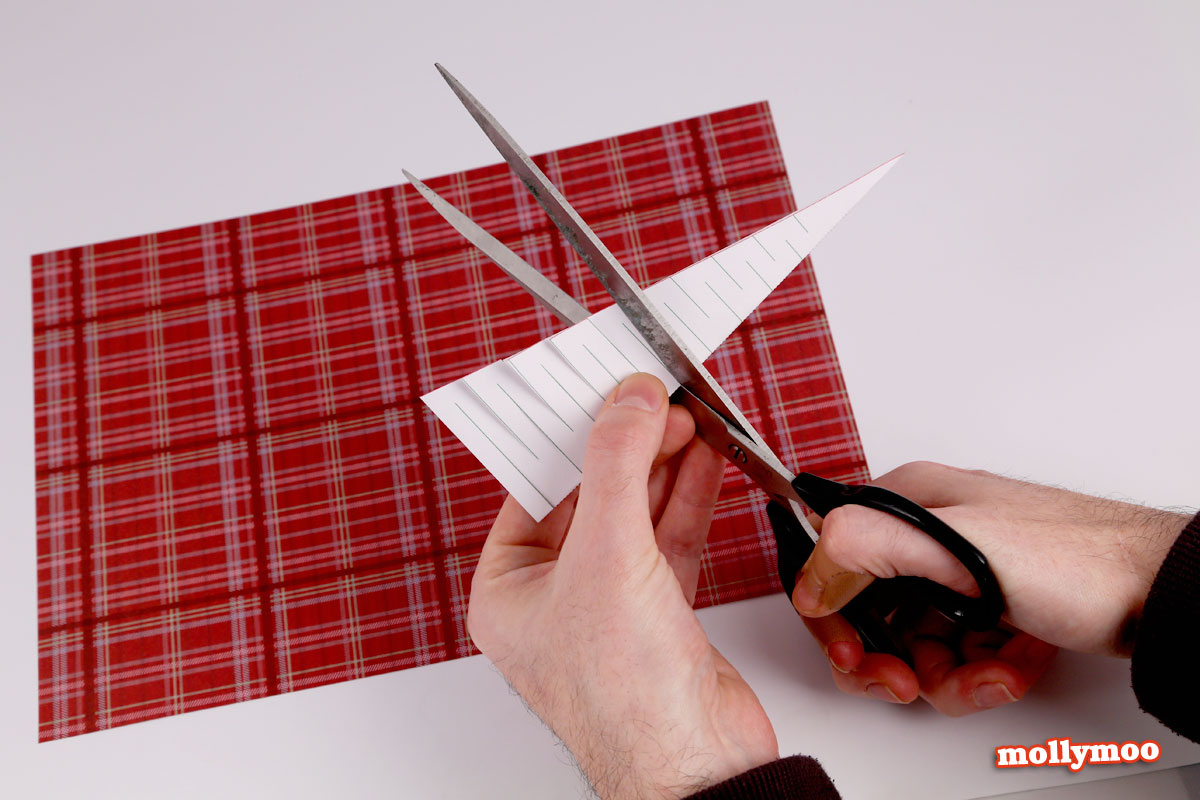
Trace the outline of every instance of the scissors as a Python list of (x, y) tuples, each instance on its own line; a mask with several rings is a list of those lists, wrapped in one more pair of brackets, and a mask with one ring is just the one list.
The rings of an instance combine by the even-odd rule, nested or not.
[[(680, 385), (670, 399), (690, 411), (701, 439), (745, 473), (769, 498), (767, 511), (777, 542), (780, 581), (790, 598), (797, 574), (812, 551), (817, 535), (803, 510), (806, 506), (822, 518), (838, 506), (861, 505), (902, 519), (946, 548), (972, 574), (980, 596), (965, 596), (927, 579), (911, 577), (876, 579), (840, 611), (858, 633), (866, 650), (890, 654), (912, 664), (906, 648), (890, 629), (887, 620), (903, 603), (920, 602), (931, 606), (953, 621), (978, 632), (996, 627), (1004, 610), (1003, 595), (984, 555), (946, 523), (919, 504), (879, 486), (845, 484), (805, 472), (792, 474), (681, 338), (675, 334), (660, 311), (563, 196), (486, 109), (439, 63), (436, 68), (493, 144), (624, 313)], [(408, 180), (451, 226), (505, 271), (559, 319), (571, 326), (591, 316), (585, 307), (406, 170)]]

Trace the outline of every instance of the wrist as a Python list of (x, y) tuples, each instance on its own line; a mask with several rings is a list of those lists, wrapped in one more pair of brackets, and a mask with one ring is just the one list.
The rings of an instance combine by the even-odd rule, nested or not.
[[(778, 745), (769, 719), (763, 713), (747, 713), (725, 699), (686, 680), (647, 691), (608, 692), (602, 697), (590, 696), (586, 687), (579, 687), (572, 714), (559, 720), (568, 723), (563, 740), (599, 797), (609, 800), (685, 797), (778, 758)], [(751, 691), (744, 684), (739, 691)]]
[(1119, 535), (1122, 550), (1128, 563), (1145, 585), (1145, 591), (1141, 593), (1138, 604), (1144, 601), (1151, 585), (1170, 549), (1190, 519), (1189, 515), (1157, 509), (1145, 508), (1139, 519), (1131, 519), (1128, 524), (1121, 527)]
[[(629, 721), (624, 727), (623, 736), (606, 736), (595, 730), (590, 731), (586, 743), (568, 744), (579, 766), (598, 796), (604, 800), (635, 800), (685, 797), (777, 759), (777, 751), (752, 758), (734, 748), (723, 748), (698, 741), (703, 737), (695, 736), (679, 742), (675, 736), (669, 746), (655, 736), (663, 727), (644, 722)], [(645, 732), (638, 736), (638, 728)]]
[(1153, 582), (1170, 550), (1190, 519), (1188, 515), (1157, 509), (1143, 508), (1138, 518), (1129, 518), (1119, 529), (1118, 538), (1125, 561), (1137, 579), (1127, 603), (1128, 609), (1125, 622), (1116, 634), (1116, 648), (1119, 653), (1126, 656), (1131, 652), (1138, 622)]

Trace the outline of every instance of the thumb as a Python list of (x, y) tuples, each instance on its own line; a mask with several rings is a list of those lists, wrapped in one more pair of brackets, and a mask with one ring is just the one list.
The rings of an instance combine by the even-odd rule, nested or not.
[(648, 477), (655, 457), (659, 451), (666, 428), (669, 404), (665, 386), (657, 377), (643, 373), (635, 373), (620, 383), (598, 413), (588, 439), (579, 497), (571, 533), (564, 544), (564, 553), (579, 546), (613, 546), (617, 552), (629, 553), (629, 543), (643, 537), (653, 546), (653, 529), (649, 515)]
[[(930, 537), (907, 523), (882, 512), (856, 505), (848, 505), (833, 509), (823, 520), (819, 538), (797, 581), (792, 597), (793, 606), (804, 616), (815, 617), (825, 616), (843, 607), (875, 578), (889, 578), (904, 575), (929, 578), (963, 594), (978, 594), (975, 583), (966, 568), (947, 550)], [(933, 511), (949, 523), (953, 513), (945, 508)]]

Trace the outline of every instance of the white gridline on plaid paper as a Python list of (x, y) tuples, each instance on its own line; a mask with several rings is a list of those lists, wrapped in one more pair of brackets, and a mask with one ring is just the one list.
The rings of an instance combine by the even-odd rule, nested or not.
[[(336, 580), (295, 589), (278, 589), (276, 593), (279, 650), (281, 691), (288, 691), (328, 682), (331, 675), (341, 680), (362, 677), (402, 665), (408, 667), (433, 663), (450, 648), (447, 642), (435, 644), (429, 634), (431, 630), (440, 632), (444, 603), (436, 598), (434, 560), (422, 559), (388, 571), (361, 576), (350, 574)], [(371, 591), (386, 591), (401, 588), (407, 597), (406, 616), (403, 625), (397, 626), (390, 610), (361, 616), (357, 610), (358, 595)], [(349, 610), (338, 619), (294, 628), (286, 623), (289, 611), (328, 603), (332, 598)], [(340, 662), (321, 661), (317, 666), (299, 670), (292, 666), (292, 661), (309, 652), (324, 649), (330, 640), (348, 647), (351, 653)], [(414, 640), (411, 647), (390, 651), (367, 658), (363, 653), (363, 642), (381, 634), (390, 638), (409, 632)]]
[[(359, 558), (364, 563), (432, 555), (433, 545), (427, 529), (416, 526), (416, 513), (425, 511), (419, 503), (405, 502), (420, 493), (421, 483), (415, 447), (401, 438), (401, 429), (416, 424), (411, 408), (386, 410), (381, 414), (327, 422), (263, 436), (260, 446), (263, 463), (264, 496), (272, 581), (279, 584), (294, 579), (284, 571), (301, 570), (321, 561), (321, 554), (333, 548), (338, 554), (335, 562), (322, 564), (324, 571), (355, 568), (354, 551), (366, 549), (370, 542), (365, 536), (350, 537), (348, 512), (374, 504), (374, 500), (391, 498), (388, 508), (394, 512), (396, 527), (377, 528), (383, 539), (395, 542), (393, 547), (375, 548), (369, 559)], [(389, 447), (375, 459), (387, 461), (380, 470), (353, 458), (344, 464), (340, 453), (340, 436), (383, 432)], [(331, 508), (335, 520), (326, 528), (306, 526), (303, 534), (310, 537), (329, 531), (333, 533), (332, 544), (300, 549), (286, 545), (288, 537), (279, 531), (289, 522), (301, 520), (316, 522), (311, 513)], [(319, 441), (328, 456), (327, 462), (292, 464), (285, 469), (276, 465), (276, 458)], [(328, 499), (317, 498), (307, 503), (280, 503), (280, 496), (312, 485), (315, 473), (330, 491)], [(346, 480), (378, 475), (386, 476), (368, 492), (350, 493), (345, 490)], [(356, 526), (390, 519), (384, 514), (372, 518), (354, 517)], [(417, 532), (413, 535), (395, 536), (395, 531)]]
[(35, 353), (42, 355), (43, 363), (35, 363), (35, 396), (38, 400), (35, 412), (38, 424), (37, 431), (36, 463), (39, 470), (50, 469), (71, 464), (78, 458), (75, 415), (76, 411), (74, 395), (74, 331), (63, 329), (52, 329), (35, 335), (34, 341)]
[[(179, 238), (174, 232), (152, 233), (135, 239), (136, 244), (123, 250), (115, 250), (107, 245), (102, 253), (97, 253), (98, 244), (81, 247), (81, 271), (84, 281), (82, 302), (85, 316), (89, 318), (112, 312), (135, 314), (145, 306), (159, 305), (171, 297), (189, 298), (212, 295), (232, 288), (226, 259), (220, 251), (225, 244), (226, 235), (216, 222), (198, 226), (199, 234), (192, 238)], [(199, 248), (200, 273), (173, 277), (160, 275), (161, 262), (173, 251), (192, 249), (197, 243)], [(124, 270), (114, 266), (130, 255), (138, 256), (137, 261)], [(105, 284), (122, 287), (122, 291), (100, 287), (101, 275)], [(160, 246), (158, 240), (169, 236), (173, 240)], [(140, 276), (142, 281), (130, 281), (129, 276)], [(176, 260), (170, 263), (177, 270), (180, 262)]]
[[(231, 363), (237, 348), (231, 300), (210, 300), (202, 304), (85, 325), (84, 341), (88, 353), (89, 461), (104, 461), (112, 451), (127, 452), (133, 448), (160, 449), (171, 447), (173, 437), (228, 436), (234, 433), (233, 421), (241, 416), (240, 402), (235, 408), (230, 396), (241, 397), (237, 367)], [(188, 398), (212, 398), (217, 413), (210, 413), (201, 406), (190, 416), (178, 414), (180, 403), (173, 402), (168, 392)], [(208, 336), (201, 338), (170, 336), (175, 327), (183, 328), (200, 323), (208, 325)], [(128, 427), (122, 423), (129, 416), (143, 414), (148, 407), (153, 414), (150, 430)], [(191, 369), (184, 376), (167, 379), (165, 372), (208, 360), (209, 370)], [(135, 383), (121, 379), (123, 375), (140, 376), (146, 374), (147, 382)], [(145, 340), (132, 350), (127, 343), (137, 336)]]
[[(395, 403), (408, 380), (399, 381), (394, 363), (402, 359), (402, 341), (391, 268), (370, 267), (366, 271), (272, 291), (259, 291), (248, 298), (250, 348), (255, 354), (256, 427), (268, 431), (278, 422), (314, 416), (329, 416), (370, 403)], [(362, 371), (358, 358), (373, 354), (377, 380), (358, 384), (349, 378)], [(337, 305), (338, 298), (364, 292), (369, 299), (368, 305), (337, 308), (326, 314), (326, 304)], [(374, 335), (334, 347), (329, 339), (368, 329)], [(301, 306), (311, 311), (310, 316), (287, 315), (286, 309)], [(312, 380), (314, 372), (319, 387), (314, 395), (300, 385)], [(307, 347), (293, 348), (296, 343), (308, 343)]]
[[(245, 460), (245, 443), (225, 441), (207, 447), (91, 468), (92, 520), (97, 580), (94, 586), (93, 611), (98, 618), (138, 610), (146, 611), (185, 600), (187, 584), (201, 584), (200, 597), (213, 597), (213, 592), (233, 593), (247, 590), (253, 582), (254, 562), (252, 533), (244, 522), (248, 517), (249, 494), (244, 475), (236, 475), (234, 465)], [(180, 559), (172, 550), (177, 546), (220, 537), (220, 547), (214, 541), (211, 553), (224, 553), (225, 558), (191, 573), (177, 571)], [(218, 481), (175, 497), (171, 480), (180, 471), (214, 466), (218, 472)], [(215, 495), (224, 514), (219, 525), (176, 526), (175, 514), (185, 515), (196, 507), (212, 508)], [(120, 579), (120, 573), (106, 567), (110, 558), (121, 564), (120, 571), (137, 574), (148, 567), (157, 568), (154, 575), (137, 580)], [(152, 495), (121, 497), (122, 486), (132, 483), (144, 487), (148, 481), (156, 487)], [(152, 542), (158, 554), (144, 561), (128, 561), (128, 552), (147, 551)], [(110, 526), (126, 532), (126, 537), (111, 540), (108, 534)], [(138, 532), (140, 520), (151, 520), (148, 534)], [(147, 606), (146, 589), (155, 593), (153, 606)], [(215, 585), (214, 577), (224, 573), (224, 585)], [(106, 502), (107, 491), (118, 495), (113, 502)], [(202, 552), (190, 554), (189, 558), (204, 557)]]
[[(111, 726), (118, 717), (123, 722), (161, 716), (157, 709), (166, 701), (172, 705), (174, 714), (188, 710), (188, 694), (182, 687), (188, 675), (208, 674), (216, 667), (224, 667), (223, 661), (204, 658), (204, 651), (193, 648), (186, 651), (187, 658), (180, 658), (184, 651), (179, 639), (185, 631), (201, 629), (211, 631), (216, 623), (227, 623), (230, 634), (228, 645), (214, 646), (211, 651), (216, 656), (232, 654), (230, 662), (236, 678), (232, 684), (205, 688), (201, 693), (208, 696), (215, 692), (217, 697), (249, 699), (266, 693), (254, 691), (254, 685), (262, 683), (262, 677), (251, 680), (250, 667), (263, 659), (261, 637), (249, 634), (251, 623), (257, 624), (262, 616), (257, 599), (235, 596), (212, 604), (183, 609), (170, 609), (158, 615), (117, 622), (104, 622), (97, 625), (95, 645), (97, 653), (96, 672), (97, 716)], [(114, 677), (110, 664), (110, 650), (116, 646), (145, 639), (147, 635), (161, 639), (165, 635), (173, 645), (162, 654), (121, 662), (119, 677)], [(112, 700), (113, 693), (127, 689), (151, 686), (155, 684), (170, 687), (159, 696), (145, 697), (144, 690), (139, 700), (118, 704)], [(223, 607), (225, 611), (214, 615), (212, 611)]]

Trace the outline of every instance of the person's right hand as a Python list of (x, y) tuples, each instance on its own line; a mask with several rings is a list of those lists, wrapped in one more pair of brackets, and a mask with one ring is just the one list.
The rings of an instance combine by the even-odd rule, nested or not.
[(964, 566), (932, 539), (891, 516), (855, 505), (834, 509), (820, 524), (821, 537), (797, 579), (791, 599), (830, 659), (834, 680), (843, 691), (895, 702), (911, 702), (919, 694), (946, 715), (958, 716), (1018, 700), (1047, 667), (1058, 646), (1089, 653), (1128, 656), (1134, 630), (1154, 576), (1188, 516), (932, 463), (916, 461), (872, 481), (927, 507), (980, 549), (988, 559), (1005, 597), (1007, 633), (950, 635), (950, 626), (933, 611), (915, 623), (906, 636), (915, 670), (893, 656), (864, 653), (855, 630), (836, 612), (872, 579), (911, 575), (929, 578), (964, 594), (978, 594)]

